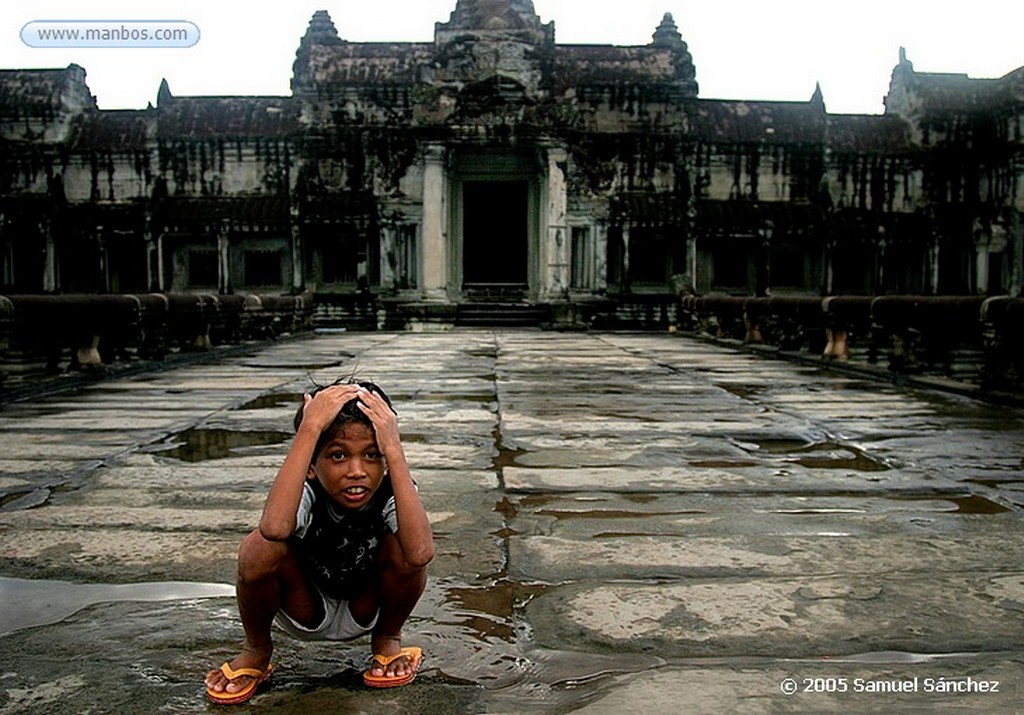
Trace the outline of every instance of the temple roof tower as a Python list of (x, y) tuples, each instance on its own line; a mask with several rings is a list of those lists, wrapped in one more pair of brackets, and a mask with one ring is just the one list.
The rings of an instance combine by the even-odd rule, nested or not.
[(535, 11), (532, 0), (458, 0), (448, 23), (435, 23), (435, 41), (439, 46), (450, 42), (455, 36), (469, 34), (479, 37), (491, 37), (505, 39), (519, 39), (537, 44), (554, 41), (554, 22), (544, 25)]
[(307, 73), (313, 48), (318, 45), (340, 45), (345, 43), (339, 36), (336, 28), (327, 10), (319, 10), (314, 13), (307, 28), (305, 35), (301, 38), (299, 46), (296, 52), (296, 58), (293, 64), (292, 90), (296, 90), (296, 78), (302, 77)]
[(459, 0), (448, 22), (435, 24), (435, 71), (431, 83), (460, 89), (474, 86), (499, 91), (510, 99), (515, 95), (520, 100), (535, 99), (543, 95), (546, 75), (550, 73), (549, 64), (554, 52), (554, 22), (543, 24), (534, 9), (532, 0)]
[(654, 32), (651, 45), (656, 48), (670, 50), (673, 54), (676, 77), (689, 96), (698, 96), (698, 84), (695, 79), (696, 75), (695, 67), (692, 56), (689, 52), (687, 43), (683, 40), (671, 13), (665, 13), (661, 22)]

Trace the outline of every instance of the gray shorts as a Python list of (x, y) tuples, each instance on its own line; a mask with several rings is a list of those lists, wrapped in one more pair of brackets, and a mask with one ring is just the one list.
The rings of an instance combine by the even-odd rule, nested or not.
[(350, 611), (348, 601), (329, 598), (321, 593), (325, 614), (324, 619), (316, 628), (308, 628), (298, 623), (283, 611), (279, 611), (274, 622), (284, 631), (297, 638), (304, 640), (352, 640), (370, 633), (376, 624), (376, 616), (368, 626), (362, 626), (356, 622)]

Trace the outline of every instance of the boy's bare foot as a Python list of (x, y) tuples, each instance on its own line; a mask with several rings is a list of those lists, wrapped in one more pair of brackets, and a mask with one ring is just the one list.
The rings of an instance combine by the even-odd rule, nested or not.
[[(228, 667), (215, 669), (208, 672), (204, 682), (209, 694), (223, 694), (229, 697), (242, 692), (246, 692), (253, 689), (253, 682), (257, 685), (269, 675), (271, 653), (265, 654), (244, 650), (236, 658), (226, 663)], [(238, 673), (234, 678), (228, 677), (233, 671)]]
[[(382, 677), (395, 678), (402, 677), (415, 672), (413, 659), (410, 653), (403, 653), (393, 660), (388, 661), (386, 666), (382, 664), (387, 657), (385, 656), (380, 660), (374, 660), (369, 672), (376, 677)], [(379, 656), (382, 654), (374, 654)]]
[(409, 683), (415, 676), (422, 661), (422, 651), (418, 648), (401, 648), (401, 637), (375, 637), (372, 642), (373, 658), (371, 667), (364, 675), (364, 683), (372, 687), (392, 687)]

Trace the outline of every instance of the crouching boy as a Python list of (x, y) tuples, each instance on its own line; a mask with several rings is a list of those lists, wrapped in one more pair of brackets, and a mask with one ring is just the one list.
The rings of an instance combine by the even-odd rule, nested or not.
[(241, 653), (206, 676), (207, 698), (218, 704), (245, 703), (272, 672), (272, 623), (302, 639), (350, 640), (369, 634), (373, 659), (362, 680), (370, 687), (395, 687), (412, 681), (423, 659), (419, 648), (402, 646), (402, 628), (425, 589), (427, 565), (435, 554), (430, 524), (410, 474), (391, 401), (379, 387), (366, 381), (321, 387), (306, 395), (295, 417), (296, 436), (268, 494), (258, 528), (243, 539), (238, 558), (237, 600), (245, 636)]

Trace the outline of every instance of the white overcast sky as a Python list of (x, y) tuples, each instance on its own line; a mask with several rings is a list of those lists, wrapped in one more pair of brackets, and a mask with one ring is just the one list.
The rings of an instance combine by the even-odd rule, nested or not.
[[(973, 77), (1000, 77), (1024, 64), (1024, 0), (533, 0), (542, 22), (554, 21), (558, 44), (646, 45), (665, 12), (671, 12), (694, 58), (702, 98), (807, 100), (819, 81), (830, 113), (881, 113), (891, 71), (902, 45), (918, 71), (963, 73)], [(217, 0), (0, 0), (0, 69), (62, 67), (74, 61), (87, 69), (87, 81), (101, 108), (141, 108), (154, 101), (161, 78), (166, 78), (175, 95), (287, 95), (296, 46), (315, 10), (328, 9), (342, 38), (352, 41), (432, 41), (435, 22), (448, 20), (457, 0), (299, 0), (239, 3)], [(180, 49), (62, 49), (25, 47), (18, 36), (22, 27), (31, 20), (186, 20), (195, 23), (203, 33), (197, 46)]]

